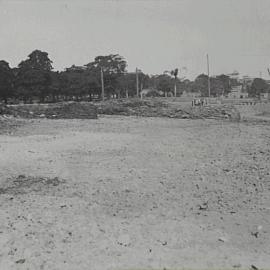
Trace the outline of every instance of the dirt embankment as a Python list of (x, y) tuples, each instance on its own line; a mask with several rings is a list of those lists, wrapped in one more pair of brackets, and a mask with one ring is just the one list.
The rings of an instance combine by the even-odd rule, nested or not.
[(12, 116), (0, 115), (0, 135), (3, 134), (11, 134), (18, 128), (23, 125), (24, 125), (25, 121), (26, 120), (20, 119), (16, 119), (13, 117)]
[(169, 102), (165, 99), (156, 99), (151, 99), (142, 100), (138, 99), (132, 99), (112, 100), (104, 102), (97, 103), (98, 111), (99, 114), (116, 115), (136, 116), (153, 117), (164, 117), (186, 119), (227, 119), (240, 120), (240, 114), (234, 106), (228, 105), (220, 105), (198, 106), (193, 107), (184, 105), (178, 102)]
[(2, 106), (1, 113), (12, 115), (16, 117), (18, 116), (24, 118), (39, 118), (62, 119), (97, 119), (97, 111), (96, 107), (92, 103), (84, 102), (62, 102), (64, 103), (44, 104), (26, 104), (6, 106)]
[(240, 120), (240, 114), (234, 106), (230, 105), (220, 105), (198, 106), (195, 107), (189, 106), (180, 102), (169, 102), (168, 100), (155, 98), (143, 100), (134, 98), (136, 99), (105, 100), (107, 101), (94, 103), (84, 102), (74, 102), (50, 104), (27, 104), (7, 106), (1, 106), (0, 114), (8, 114), (16, 117), (29, 118), (40, 118), (63, 119), (97, 119), (97, 114), (112, 115), (138, 116), (147, 117), (162, 117), (186, 119), (225, 119)]

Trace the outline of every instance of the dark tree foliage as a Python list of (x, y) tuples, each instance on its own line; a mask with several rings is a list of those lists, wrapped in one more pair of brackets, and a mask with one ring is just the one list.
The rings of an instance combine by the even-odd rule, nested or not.
[(165, 74), (164, 74), (156, 77), (154, 77), (156, 86), (157, 89), (164, 92), (164, 93), (173, 92), (174, 87), (174, 83), (171, 77)]
[(219, 96), (224, 95), (225, 90), (222, 81), (217, 78), (210, 78), (210, 92), (211, 96), (217, 97)]
[(249, 96), (252, 97), (259, 97), (261, 93), (264, 93), (269, 91), (269, 86), (266, 82), (266, 81), (260, 78), (255, 78), (252, 83), (251, 87), (249, 89)]
[[(137, 92), (136, 72), (127, 72), (127, 62), (123, 57), (117, 54), (113, 54), (102, 56), (98, 56), (91, 62), (83, 66), (72, 66), (62, 71), (53, 71), (52, 62), (47, 53), (39, 50), (35, 50), (23, 61), (15, 68), (10, 68), (8, 63), (4, 60), (0, 61), (0, 101), (9, 102), (15, 99), (30, 102), (34, 100), (41, 102), (54, 102), (66, 100), (90, 100), (101, 96), (101, 73), (103, 74), (105, 90), (105, 94), (108, 98), (115, 97), (129, 97), (136, 96)], [(181, 81), (178, 77), (178, 68), (158, 75), (147, 75), (140, 71), (138, 75), (139, 83), (139, 89), (151, 89), (154, 91), (162, 91), (165, 96), (169, 93), (173, 93), (176, 85), (177, 97), (184, 92), (198, 92), (203, 96), (208, 96), (208, 76), (204, 74), (198, 75), (194, 81), (186, 80)], [(211, 96), (217, 97), (222, 95), (226, 95), (231, 91), (231, 87), (239, 84), (238, 79), (233, 79), (226, 75), (222, 74), (221, 75), (210, 78), (211, 92)], [(269, 85), (262, 79), (257, 78), (247, 87), (250, 97), (259, 97), (261, 93), (269, 91)]]
[(230, 92), (231, 88), (231, 86), (230, 77), (226, 75), (222, 74), (216, 77), (221, 83), (222, 83), (224, 91), (223, 94), (226, 95)]
[(43, 52), (39, 50), (35, 50), (27, 57), (29, 58), (21, 62), (18, 66), (20, 69), (25, 70), (32, 69), (46, 71), (50, 71), (53, 69), (52, 65), (52, 61), (49, 59), (48, 54), (47, 52)]
[(194, 81), (192, 88), (192, 92), (197, 92), (201, 93), (201, 96), (208, 96), (208, 76), (204, 74), (200, 74), (199, 77), (198, 75)]
[(67, 97), (75, 97), (76, 100), (79, 100), (81, 96), (82, 97), (87, 95), (88, 93), (88, 88), (86, 79), (85, 68), (83, 67), (77, 67), (73, 66), (70, 68), (66, 69), (66, 71), (61, 73), (61, 87)]
[(97, 56), (94, 60), (94, 61), (89, 63), (85, 65), (88, 71), (92, 73), (96, 78), (96, 83), (97, 83), (101, 86), (100, 76), (101, 70), (103, 71), (103, 75), (105, 88), (105, 95), (109, 96), (111, 95), (118, 94), (119, 96), (120, 91), (118, 83), (119, 83), (119, 78), (125, 74), (126, 73), (127, 63), (123, 57), (117, 54), (109, 54), (111, 55), (103, 56)]
[[(210, 77), (210, 95), (216, 97), (227, 94), (230, 90), (230, 81), (228, 76), (224, 75), (219, 75), (221, 76), (214, 77)], [(192, 85), (192, 92), (200, 92), (202, 97), (207, 97), (209, 96), (208, 83), (208, 76), (204, 74), (201, 74), (195, 79), (193, 84)]]
[(135, 96), (136, 94), (136, 74), (134, 73), (127, 73), (118, 77), (118, 81), (117, 83), (120, 90), (120, 94), (123, 96)]
[(187, 79), (184, 80), (180, 82), (179, 83), (177, 88), (178, 90), (178, 94), (181, 95), (184, 91), (187, 92), (193, 92), (193, 82)]
[(38, 98), (42, 103), (45, 99), (45, 97), (49, 95), (50, 91), (51, 79), (52, 61), (48, 58), (48, 53), (36, 50), (29, 55), (27, 59), (21, 62), (18, 66), (17, 74), (16, 79), (16, 95), (26, 101), (29, 99), (30, 103), (33, 98)]
[(4, 100), (5, 103), (7, 103), (8, 99), (9, 98), (13, 96), (13, 89), (14, 75), (11, 68), (9, 67), (9, 63), (3, 60), (1, 60), (0, 63), (0, 100)]

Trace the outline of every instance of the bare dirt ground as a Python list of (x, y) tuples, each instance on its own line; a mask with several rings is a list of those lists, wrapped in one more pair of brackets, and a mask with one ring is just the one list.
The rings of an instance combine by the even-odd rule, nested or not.
[(27, 269), (33, 270), (42, 269), (88, 270), (93, 269), (233, 269), (270, 269), (270, 125), (265, 123), (238, 123), (226, 121), (128, 117), (118, 116), (109, 116), (94, 120), (28, 120), (11, 135), (0, 134), (0, 270)]

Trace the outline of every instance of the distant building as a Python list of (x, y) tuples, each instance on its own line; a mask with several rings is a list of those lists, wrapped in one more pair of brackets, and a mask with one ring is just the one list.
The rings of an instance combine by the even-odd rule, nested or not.
[(239, 72), (237, 71), (232, 72), (234, 73), (226, 74), (226, 75), (230, 77), (231, 80), (237, 80), (238, 82), (239, 76)]
[(72, 65), (71, 67), (67, 68), (66, 67), (66, 71), (78, 71), (80, 72), (87, 69), (86, 68), (85, 66), (80, 66)]
[(238, 99), (242, 98), (246, 98), (248, 97), (248, 93), (247, 92), (243, 92), (243, 87), (242, 85), (238, 85), (236, 86), (232, 86), (231, 92), (228, 94), (228, 98)]

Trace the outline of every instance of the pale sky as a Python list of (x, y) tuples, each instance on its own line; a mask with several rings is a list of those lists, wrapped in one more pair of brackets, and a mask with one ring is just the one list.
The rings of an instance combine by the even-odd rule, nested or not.
[(23, 60), (35, 49), (47, 51), (53, 63), (55, 70), (61, 70), (72, 65), (83, 65), (92, 61), (96, 55), (117, 54), (124, 56), (128, 63), (128, 71), (134, 71), (136, 66), (146, 73), (155, 74), (178, 67), (187, 67), (187, 71), (182, 71), (182, 76), (193, 78), (201, 73), (206, 73), (206, 54), (209, 53), (211, 74), (229, 73), (236, 70), (243, 75), (259, 76), (261, 71), (263, 78), (270, 79), (266, 69), (270, 66), (270, 0), (153, 0), (114, 1), (52, 0), (33, 1), (25, 0), (15, 1), (0, 0), (0, 58), (9, 62), (12, 67), (16, 66)]

